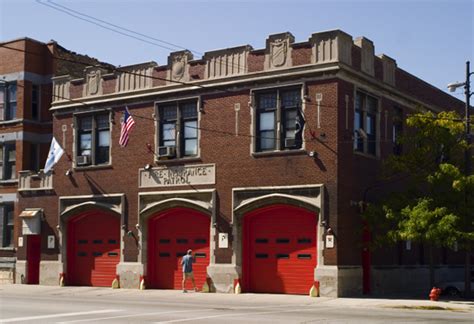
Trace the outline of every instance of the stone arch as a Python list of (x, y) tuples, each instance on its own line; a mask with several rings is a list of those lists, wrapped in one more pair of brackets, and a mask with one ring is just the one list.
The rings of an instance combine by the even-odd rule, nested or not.
[(140, 241), (139, 262), (144, 265), (148, 262), (147, 258), (148, 240), (148, 220), (154, 216), (172, 208), (185, 208), (197, 211), (209, 217), (212, 228), (213, 216), (213, 207), (209, 202), (178, 197), (173, 197), (148, 204), (140, 211), (138, 227), (140, 235)]

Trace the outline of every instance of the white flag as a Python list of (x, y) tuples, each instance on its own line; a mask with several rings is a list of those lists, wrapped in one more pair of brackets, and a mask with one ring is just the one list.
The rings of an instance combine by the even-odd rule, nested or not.
[(59, 145), (55, 138), (53, 137), (50, 148), (47, 160), (44, 169), (44, 173), (48, 173), (52, 168), (59, 160), (63, 154), (64, 152), (63, 148)]

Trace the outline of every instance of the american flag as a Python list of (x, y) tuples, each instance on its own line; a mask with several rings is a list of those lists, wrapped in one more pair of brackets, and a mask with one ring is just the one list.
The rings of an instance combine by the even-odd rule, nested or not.
[(130, 134), (133, 127), (134, 127), (135, 123), (134, 119), (133, 119), (128, 110), (128, 108), (125, 108), (125, 111), (121, 125), (121, 131), (120, 135), (119, 144), (122, 147), (126, 147), (128, 143)]

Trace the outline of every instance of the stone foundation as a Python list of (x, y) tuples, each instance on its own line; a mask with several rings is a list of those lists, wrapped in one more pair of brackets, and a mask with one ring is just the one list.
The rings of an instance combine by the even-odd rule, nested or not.
[(144, 272), (144, 268), (143, 264), (137, 263), (128, 263), (124, 262), (118, 264), (117, 269), (117, 273), (120, 277), (120, 288), (133, 289), (139, 289), (140, 281), (140, 277)]
[(10, 284), (14, 283), (15, 279), (15, 266), (16, 258), (14, 257), (1, 257), (0, 260), (0, 285), (3, 284)]
[(234, 280), (239, 278), (239, 269), (235, 265), (229, 264), (214, 264), (207, 267), (207, 273), (212, 280), (212, 284), (211, 291), (221, 293), (234, 293)]
[(17, 260), (16, 264), (15, 279), (15, 283), (20, 284), (24, 284), (28, 281), (26, 281), (27, 272), (27, 261), (23, 260)]
[(63, 266), (62, 262), (58, 261), (41, 261), (40, 264), (40, 277), (39, 281), (40, 285), (57, 286), (59, 285), (59, 274), (64, 271), (62, 270)]

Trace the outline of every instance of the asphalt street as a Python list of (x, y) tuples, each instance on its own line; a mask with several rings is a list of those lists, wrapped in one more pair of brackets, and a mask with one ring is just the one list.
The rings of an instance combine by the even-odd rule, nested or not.
[[(15, 285), (0, 286), (0, 323), (224, 323), (398, 323), (445, 323), (449, 322), (466, 323), (474, 323), (474, 302), (444, 302), (438, 303), (427, 301), (387, 299), (343, 298), (312, 298), (305, 296), (258, 294), (243, 294), (239, 295), (225, 294), (183, 293), (179, 291), (163, 290), (134, 290), (85, 287), (58, 287)], [(443, 310), (433, 310), (419, 309), (428, 306), (436, 306)]]

